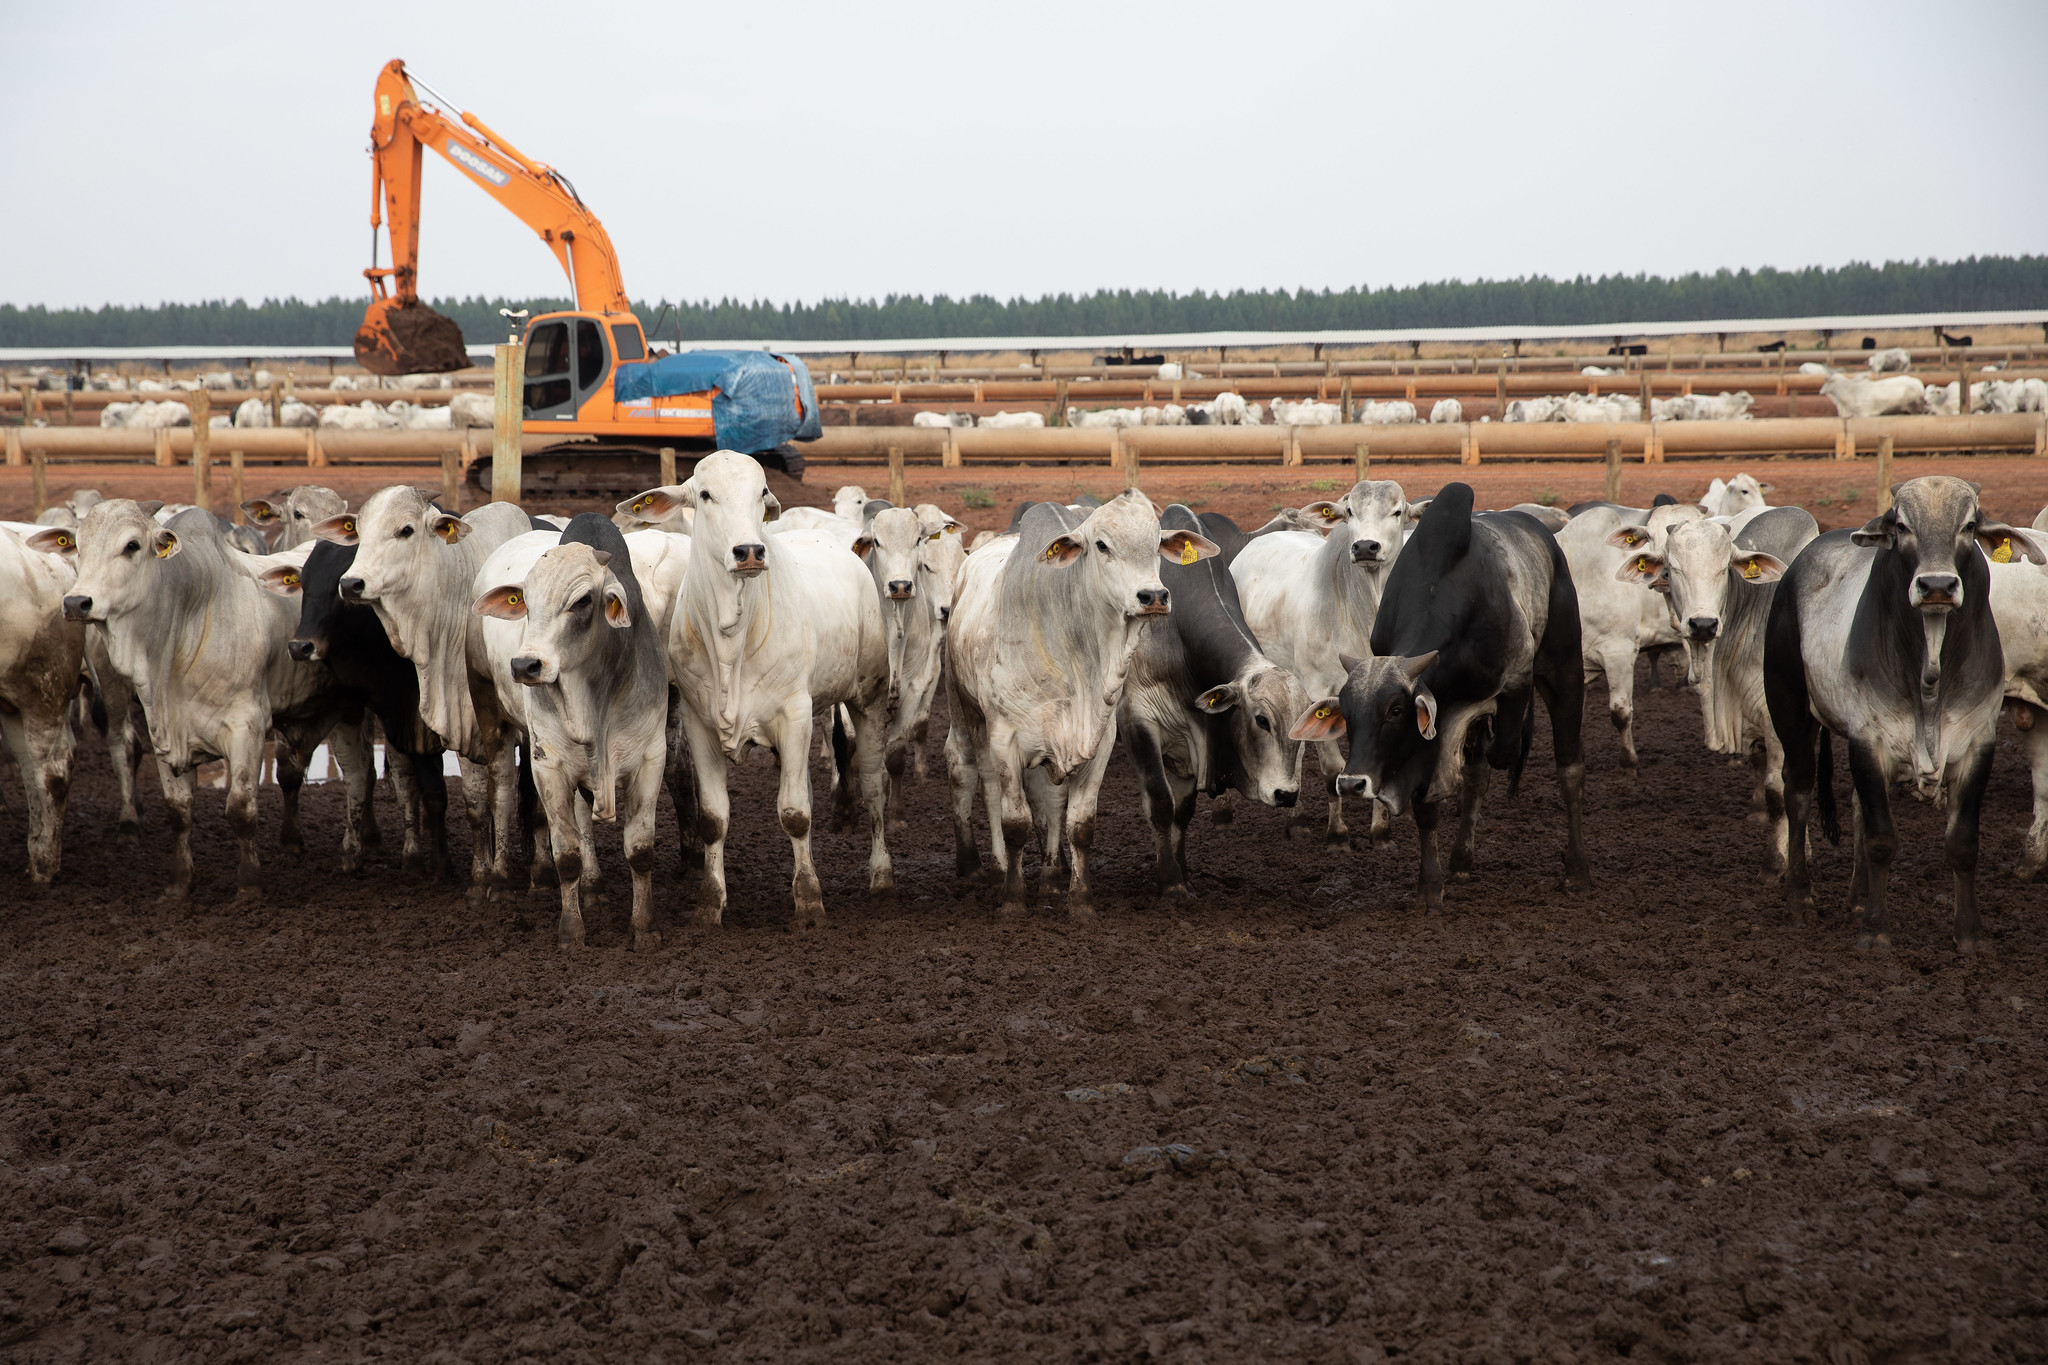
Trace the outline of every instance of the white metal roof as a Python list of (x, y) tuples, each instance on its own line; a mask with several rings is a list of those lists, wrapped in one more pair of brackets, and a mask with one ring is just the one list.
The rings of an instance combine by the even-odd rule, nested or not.
[[(822, 341), (688, 341), (684, 349), (776, 350), (795, 354), (972, 353), (1139, 349), (1155, 351), (1324, 344), (1335, 346), (1417, 342), (1464, 343), (1602, 340), (1730, 333), (1842, 332), (1944, 328), (1952, 332), (1974, 327), (2048, 324), (2048, 309), (1759, 319), (1725, 319), (1542, 326), (1522, 325), (1310, 331), (1253, 331), (1072, 336), (963, 337)], [(353, 359), (350, 346), (228, 346), (50, 347), (0, 347), (0, 364), (36, 361), (70, 361)], [(468, 346), (471, 357), (487, 362), (493, 348), (489, 344)]]

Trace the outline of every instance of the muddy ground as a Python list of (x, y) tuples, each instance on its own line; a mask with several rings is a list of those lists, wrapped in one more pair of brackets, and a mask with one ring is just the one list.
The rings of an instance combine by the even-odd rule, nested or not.
[[(2048, 1355), (2048, 1230), (2044, 1224), (2048, 892), (2009, 879), (2031, 803), (2026, 771), (2007, 727), (1984, 816), (1985, 954), (1960, 961), (1951, 949), (1936, 814), (1903, 798), (1892, 952), (1857, 954), (1843, 914), (1845, 851), (1818, 849), (1822, 923), (1792, 928), (1763, 878), (1745, 774), (1702, 752), (1690, 694), (1641, 691), (1642, 778), (1622, 777), (1597, 689), (1589, 707), (1588, 826), (1596, 889), (1557, 891), (1561, 826), (1544, 724), (1523, 794), (1488, 797), (1479, 871), (1433, 920), (1413, 908), (1414, 827), (1379, 851), (1284, 839), (1284, 813), (1256, 806), (1192, 831), (1198, 900), (1157, 902), (1129, 765), (1113, 764), (1097, 831), (1099, 927), (1073, 927), (1053, 908), (1009, 924), (952, 875), (943, 779), (908, 785), (897, 905), (864, 905), (865, 840), (821, 831), (816, 842), (832, 927), (793, 936), (771, 768), (759, 755), (737, 775), (728, 927), (703, 935), (678, 926), (686, 891), (666, 856), (657, 882), (664, 946), (632, 956), (617, 880), (580, 954), (555, 947), (550, 894), (476, 911), (458, 889), (402, 881), (388, 791), (379, 791), (387, 844), (360, 880), (338, 873), (338, 788), (309, 789), (308, 853), (267, 859), (264, 904), (232, 905), (232, 850), (218, 791), (201, 795), (196, 903), (158, 905), (169, 840), (153, 793), (138, 849), (113, 841), (105, 754), (86, 747), (58, 890), (30, 898), (13, 775), (0, 835), (0, 1354), (10, 1360), (903, 1360), (947, 1355), (1026, 1360), (1984, 1360)], [(601, 827), (608, 877), (623, 873), (615, 827)]]

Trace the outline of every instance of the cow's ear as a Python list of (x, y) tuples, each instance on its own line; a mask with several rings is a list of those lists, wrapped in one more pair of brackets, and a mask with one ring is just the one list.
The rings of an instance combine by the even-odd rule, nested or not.
[(1437, 735), (1437, 704), (1433, 695), (1427, 689), (1418, 689), (1413, 696), (1417, 727), (1422, 739), (1426, 741), (1435, 739)]
[(1298, 742), (1315, 742), (1339, 740), (1345, 737), (1347, 729), (1338, 698), (1332, 695), (1314, 703), (1295, 720), (1289, 731), (1289, 739)]
[(876, 542), (870, 534), (862, 534), (853, 541), (850, 548), (854, 554), (861, 558), (866, 559), (873, 549)]
[(1064, 565), (1072, 562), (1080, 557), (1086, 548), (1081, 540), (1072, 534), (1063, 534), (1051, 540), (1041, 556), (1045, 562)]
[(1340, 504), (1327, 500), (1321, 500), (1304, 505), (1298, 511), (1302, 518), (1327, 524), (1333, 524), (1344, 519), (1344, 511)]
[(178, 536), (166, 528), (159, 528), (152, 538), (152, 549), (155, 556), (160, 559), (168, 559), (180, 553), (181, 546)]
[(288, 565), (276, 565), (266, 569), (257, 576), (258, 580), (268, 591), (283, 597), (297, 597), (302, 595), (301, 574), (298, 568)]
[(445, 512), (436, 512), (428, 518), (428, 530), (451, 545), (457, 543), (471, 532), (472, 528), (462, 517)]
[(2039, 564), (2048, 563), (2048, 551), (2044, 551), (2042, 540), (2036, 533), (2000, 523), (1986, 521), (1980, 523), (1975, 534), (1987, 558), (1996, 563), (2008, 563), (2023, 559)]
[(1896, 531), (1896, 519), (1888, 512), (1864, 524), (1862, 528), (1852, 533), (1852, 539), (1855, 544), (1866, 547), (1890, 547), (1895, 543)]
[(1339, 652), (1339, 658), (1340, 664), (1347, 676), (1358, 668), (1365, 660)]
[(682, 485), (650, 489), (616, 504), (616, 511), (648, 522), (657, 522), (667, 519), (687, 504)]
[(268, 526), (282, 519), (282, 513), (273, 503), (263, 499), (256, 499), (241, 503), (241, 509), (255, 525)]
[(1418, 522), (1429, 504), (1434, 498), (1425, 498), (1418, 500), (1413, 500), (1408, 503), (1403, 519), (1408, 522)]
[(472, 612), (477, 615), (512, 621), (523, 620), (527, 613), (526, 601), (522, 585), (504, 585), (490, 590), (478, 597), (472, 605)]
[(779, 520), (782, 510), (779, 500), (770, 492), (764, 490), (762, 519), (764, 523)]
[(63, 555), (74, 555), (77, 549), (76, 534), (69, 528), (52, 527), (40, 530), (28, 536), (25, 542), (27, 548), (44, 553)]
[(1737, 556), (1732, 562), (1733, 566), (1745, 581), (1761, 584), (1775, 582), (1787, 572), (1790, 567), (1783, 560), (1766, 552), (1756, 551)]
[(1668, 590), (1667, 560), (1663, 556), (1647, 553), (1629, 555), (1614, 574), (1617, 581), (1627, 583), (1636, 583), (1653, 590)]
[(633, 623), (628, 602), (622, 586), (617, 577), (608, 575), (604, 592), (604, 613), (607, 624), (614, 628), (627, 630)]
[(1758, 492), (1763, 495), (1767, 495), (1775, 491), (1774, 485), (1770, 484), (1758, 484)]
[(143, 516), (152, 519), (160, 512), (165, 505), (164, 500), (148, 500), (137, 502), (138, 509)]
[(1641, 526), (1624, 526), (1609, 534), (1605, 539), (1608, 545), (1631, 550), (1637, 549), (1649, 542), (1650, 536), (1646, 528)]
[(1220, 714), (1231, 710), (1238, 703), (1232, 686), (1226, 684), (1211, 688), (1199, 695), (1193, 702), (1194, 708), (1208, 714)]
[(1167, 561), (1185, 566), (1220, 554), (1220, 548), (1215, 542), (1197, 533), (1183, 530), (1160, 533), (1160, 556)]
[(321, 521), (310, 528), (314, 537), (340, 545), (354, 546), (359, 544), (357, 521), (353, 515), (344, 513)]

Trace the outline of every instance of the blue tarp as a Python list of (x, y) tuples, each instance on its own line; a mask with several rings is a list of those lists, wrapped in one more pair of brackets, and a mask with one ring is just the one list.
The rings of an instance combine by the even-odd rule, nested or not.
[(619, 364), (616, 369), (613, 394), (619, 402), (717, 390), (712, 407), (719, 447), (748, 453), (769, 452), (788, 440), (815, 440), (822, 434), (817, 402), (807, 367), (799, 358), (758, 351), (693, 351), (646, 362)]

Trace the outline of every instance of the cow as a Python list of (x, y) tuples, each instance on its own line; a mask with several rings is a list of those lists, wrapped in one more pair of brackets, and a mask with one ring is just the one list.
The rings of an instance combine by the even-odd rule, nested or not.
[[(1991, 607), (1998, 629), (2005, 666), (2004, 695), (2017, 729), (2028, 750), (2034, 798), (2032, 822), (2012, 875), (2020, 881), (2033, 881), (2048, 864), (2048, 723), (2042, 719), (2048, 708), (2048, 573), (2020, 558), (2002, 559), (1995, 550), (1987, 565)], [(2032, 529), (2038, 533), (2045, 529), (2038, 518)], [(2048, 537), (2036, 534), (2037, 543), (2048, 543)]]
[(299, 617), (286, 651), (296, 663), (323, 665), (337, 687), (378, 720), (385, 736), (387, 774), (391, 777), (404, 823), (401, 869), (440, 882), (448, 873), (444, 747), (419, 715), (417, 674), (412, 664), (396, 652), (373, 608), (341, 598), (338, 583), (350, 573), (358, 548), (314, 540), (301, 565), (277, 564), (258, 573), (259, 582), (272, 592), (299, 602)]
[[(2032, 533), (1995, 521), (1982, 511), (1975, 486), (1954, 477), (1924, 476), (1893, 487), (1891, 508), (1856, 531), (1834, 531), (1811, 542), (1781, 581), (1765, 628), (1764, 683), (1769, 714), (1783, 750), (1788, 831), (1786, 893), (1793, 916), (1804, 919), (1813, 901), (1805, 837), (1821, 769), (1830, 733), (1844, 739), (1855, 798), (1855, 868), (1849, 906), (1862, 909), (1858, 947), (1889, 947), (1886, 883), (1897, 841), (1890, 813), (1890, 786), (1908, 778), (1928, 800), (1947, 787), (1946, 855), (1955, 891), (1954, 939), (1960, 951), (1974, 950), (1980, 926), (1975, 883), (1980, 809), (1990, 772), (2006, 667), (1989, 596), (1986, 554), (2048, 563), (2048, 553)], [(1832, 833), (1833, 785), (1820, 784), (1822, 825)]]
[(811, 805), (807, 756), (814, 716), (842, 703), (855, 714), (858, 776), (871, 821), (869, 895), (892, 895), (895, 881), (886, 843), (887, 787), (882, 759), (888, 719), (888, 646), (874, 583), (861, 562), (815, 532), (790, 532), (770, 537), (763, 525), (781, 512), (758, 462), (744, 454), (721, 450), (699, 460), (688, 482), (643, 493), (620, 508), (642, 503), (659, 518), (684, 502), (696, 507), (689, 563), (670, 622), (667, 648), (671, 677), (680, 688), (682, 725), (697, 778), (698, 821), (704, 844), (704, 876), (693, 924), (719, 925), (728, 901), (723, 858), (729, 823), (728, 767), (756, 745), (774, 749), (781, 769), (776, 811), (794, 855), (792, 890), (797, 928), (824, 925), (822, 892), (810, 851)]
[(1578, 598), (1583, 664), (1587, 681), (1605, 676), (1610, 716), (1621, 747), (1620, 768), (1632, 777), (1640, 771), (1633, 728), (1635, 663), (1639, 653), (1679, 644), (1678, 630), (1664, 601), (1616, 579), (1633, 551), (1659, 549), (1671, 524), (1703, 516), (1699, 505), (1673, 503), (1649, 509), (1623, 507), (1612, 503), (1583, 504), (1555, 537), (1564, 552)]
[[(884, 749), (891, 786), (892, 809), (897, 808), (901, 777), (913, 752), (917, 755), (918, 777), (924, 776), (921, 749), (942, 670), (944, 636), (955, 583), (965, 552), (960, 543), (959, 523), (932, 506), (928, 513), (921, 509), (885, 508), (871, 518), (849, 547), (868, 566), (881, 605), (888, 641), (890, 721)], [(849, 799), (843, 773), (835, 779), (835, 806)]]
[(313, 527), (315, 537), (359, 550), (337, 588), (343, 601), (373, 606), (393, 648), (415, 665), (421, 718), (442, 743), (466, 761), (461, 778), (472, 833), (471, 899), (478, 902), (509, 887), (512, 826), (517, 812), (516, 760), (483, 658), (480, 621), (470, 613), (476, 571), (495, 547), (532, 527), (532, 520), (513, 503), (490, 503), (462, 518), (438, 508), (419, 490), (401, 485), (378, 490), (358, 511), (329, 518)]
[[(296, 808), (301, 764), (338, 717), (317, 705), (326, 677), (293, 664), (286, 649), (295, 615), (284, 601), (265, 591), (219, 531), (217, 517), (195, 508), (159, 526), (149, 505), (119, 498), (94, 506), (75, 533), (78, 576), (64, 602), (65, 617), (103, 627), (110, 664), (132, 685), (145, 714), (174, 834), (174, 866), (166, 898), (180, 901), (190, 896), (193, 873), (191, 830), (194, 771), (207, 758), (221, 758), (227, 765), (229, 821), (238, 843), (237, 900), (254, 900), (260, 895), (260, 863), (256, 847), (257, 785), (267, 733), (296, 713), (299, 723), (284, 731), (278, 770), (287, 813), (282, 839), (287, 850), (297, 845)], [(343, 725), (334, 748), (349, 772), (368, 763)], [(70, 534), (52, 529), (35, 538)]]
[(288, 550), (314, 539), (312, 527), (347, 510), (347, 500), (332, 489), (317, 485), (299, 485), (265, 499), (254, 499), (241, 504), (241, 510), (259, 530), (272, 537), (271, 548), (278, 551)]
[(1725, 482), (1718, 477), (1711, 480), (1706, 493), (1700, 502), (1710, 516), (1732, 516), (1755, 509), (1762, 509), (1768, 506), (1766, 495), (1774, 491), (1774, 486), (1761, 484), (1752, 476), (1745, 472), (1741, 472)]
[(970, 825), (973, 793), (985, 780), (991, 794), (991, 848), (1002, 873), (1001, 912), (1020, 915), (1024, 908), (1023, 858), (1032, 823), (1025, 773), (1036, 768), (1053, 787), (1065, 787), (1064, 835), (1071, 865), (1066, 905), (1070, 918), (1094, 919), (1087, 869), (1099, 789), (1114, 743), (1116, 714), (1144, 631), (1164, 622), (1172, 603), (1156, 566), (1158, 557), (1185, 564), (1216, 555), (1216, 544), (1191, 529), (1163, 530), (1151, 502), (1133, 488), (1069, 523), (1075, 512), (1055, 504), (1027, 511), (1018, 533), (970, 555), (963, 569), (946, 638), (946, 676), (952, 724), (946, 743), (956, 833), (956, 874), (978, 875), (981, 865)]
[[(1221, 554), (1183, 564), (1176, 559), (1158, 570), (1172, 607), (1168, 620), (1141, 632), (1130, 680), (1118, 709), (1118, 727), (1139, 778), (1141, 800), (1155, 838), (1155, 878), (1162, 892), (1186, 894), (1190, 870), (1184, 843), (1198, 791), (1217, 797), (1231, 790), (1270, 807), (1292, 808), (1299, 797), (1302, 748), (1284, 733), (1308, 701), (1295, 675), (1266, 657), (1245, 620), (1234, 580)], [(1175, 503), (1160, 514), (1161, 533), (1203, 534), (1203, 523), (1186, 507)]]
[(1813, 516), (1800, 507), (1782, 507), (1760, 512), (1736, 533), (1726, 517), (1689, 521), (1670, 527), (1661, 551), (1629, 550), (1615, 577), (1668, 596), (1671, 616), (1680, 623), (1688, 661), (1688, 679), (1699, 691), (1708, 750), (1729, 755), (1751, 755), (1754, 742), (1762, 740), (1762, 752), (1755, 755), (1767, 822), (1772, 826), (1770, 869), (1773, 875), (1783, 875), (1786, 835), (1781, 751), (1765, 703), (1763, 669), (1764, 632), (1778, 581), (1819, 531)]
[[(1269, 657), (1294, 672), (1309, 697), (1335, 694), (1348, 673), (1341, 656), (1366, 656), (1385, 577), (1395, 562), (1420, 503), (1412, 510), (1399, 484), (1391, 481), (1366, 481), (1355, 484), (1341, 500), (1304, 506), (1302, 515), (1330, 524), (1326, 535), (1283, 531), (1252, 538), (1230, 563), (1247, 623)], [(1332, 845), (1349, 842), (1340, 793), (1333, 780), (1344, 764), (1336, 744), (1317, 748), (1323, 772), (1331, 780), (1326, 837)]]
[(625, 784), (625, 851), (633, 885), (631, 921), (636, 952), (659, 944), (651, 916), (656, 804), (667, 760), (668, 681), (664, 642), (642, 594), (625, 539), (606, 517), (586, 512), (571, 520), (557, 544), (539, 555), (518, 586), (494, 586), (475, 600), (474, 613), (521, 623), (519, 651), (510, 661), (511, 674), (528, 692), (525, 719), (535, 781), (550, 829), (561, 894), (557, 941), (565, 948), (584, 944), (578, 809), (587, 793), (594, 819), (618, 819), (618, 785)]
[[(79, 690), (84, 651), (84, 626), (66, 619), (62, 604), (76, 578), (74, 565), (58, 555), (33, 551), (16, 532), (0, 528), (0, 735), (18, 765), (26, 803), (28, 868), (31, 884), (46, 889), (61, 869), (63, 823), (75, 740), (67, 712)], [(69, 527), (37, 535), (73, 537)]]
[(1427, 911), (1441, 908), (1443, 881), (1436, 848), (1437, 801), (1460, 792), (1459, 826), (1449, 866), (1455, 876), (1472, 867), (1476, 818), (1487, 775), (1479, 761), (1510, 770), (1510, 795), (1517, 789), (1533, 728), (1533, 697), (1540, 693), (1550, 714), (1553, 749), (1568, 826), (1564, 863), (1567, 886), (1591, 885), (1582, 832), (1583, 770), (1580, 729), (1584, 687), (1577, 598), (1563, 551), (1547, 530), (1524, 514), (1510, 511), (1474, 515), (1471, 487), (1453, 482), (1430, 502), (1388, 580), (1366, 659), (1346, 657), (1342, 689), (1311, 704), (1289, 730), (1295, 740), (1347, 744), (1341, 789), (1381, 802), (1394, 815), (1413, 811), (1421, 848), (1418, 899)]

